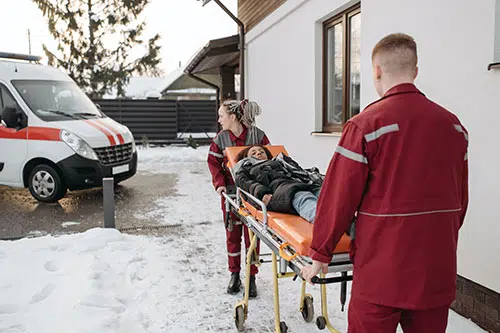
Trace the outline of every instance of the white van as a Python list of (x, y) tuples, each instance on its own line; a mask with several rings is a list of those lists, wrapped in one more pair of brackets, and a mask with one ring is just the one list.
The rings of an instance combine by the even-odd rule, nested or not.
[(106, 116), (86, 95), (69, 76), (55, 68), (40, 64), (40, 57), (0, 52), (0, 185), (29, 188), (33, 197), (42, 202), (56, 202), (65, 196), (67, 190), (77, 190), (102, 186), (103, 177), (114, 177), (115, 184), (131, 177), (137, 172), (137, 154), (134, 139), (129, 129)]

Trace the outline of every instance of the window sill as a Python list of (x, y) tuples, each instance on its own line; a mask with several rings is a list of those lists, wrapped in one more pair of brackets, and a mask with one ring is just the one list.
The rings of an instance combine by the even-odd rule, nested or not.
[(313, 136), (317, 136), (334, 137), (341, 137), (342, 133), (340, 132), (311, 132), (311, 135)]
[(492, 63), (488, 65), (488, 70), (495, 69), (500, 69), (500, 62), (494, 62), (496, 63)]

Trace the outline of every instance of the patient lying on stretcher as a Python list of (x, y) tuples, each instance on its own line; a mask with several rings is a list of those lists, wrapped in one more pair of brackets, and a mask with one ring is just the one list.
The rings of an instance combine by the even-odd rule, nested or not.
[(252, 145), (239, 153), (237, 157), (238, 162), (233, 169), (234, 176), (236, 185), (259, 199), (266, 204), (268, 210), (283, 213), (299, 215), (313, 224), (316, 212), (317, 201), (324, 177), (316, 168), (304, 169), (291, 158), (281, 153), (273, 158), (271, 152), (263, 145)]

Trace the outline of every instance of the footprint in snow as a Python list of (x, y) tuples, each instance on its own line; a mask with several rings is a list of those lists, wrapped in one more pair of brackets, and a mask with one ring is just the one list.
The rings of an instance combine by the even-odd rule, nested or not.
[(59, 268), (57, 264), (53, 261), (49, 261), (45, 263), (44, 268), (49, 272), (54, 272), (58, 270)]
[(124, 305), (123, 300), (119, 300), (115, 298), (97, 294), (92, 294), (87, 296), (84, 300), (80, 301), (80, 305), (87, 307), (95, 308), (100, 309), (110, 310), (118, 314), (125, 312), (126, 308)]
[(49, 283), (39, 292), (34, 295), (33, 295), (31, 304), (32, 303), (38, 303), (44, 300), (50, 296), (55, 289), (56, 287), (57, 286), (53, 283)]
[(7, 314), (12, 314), (16, 313), (20, 311), (20, 306), (12, 304), (0, 304), (0, 315)]
[(4, 327), (0, 327), (0, 333), (9, 333), (24, 332), (26, 331), (23, 325), (19, 324), (15, 324), (17, 325), (13, 325)]
[(128, 284), (133, 285), (147, 278), (149, 274), (147, 270), (147, 262), (141, 257), (136, 257), (130, 261), (127, 265), (125, 275), (128, 278), (127, 281)]

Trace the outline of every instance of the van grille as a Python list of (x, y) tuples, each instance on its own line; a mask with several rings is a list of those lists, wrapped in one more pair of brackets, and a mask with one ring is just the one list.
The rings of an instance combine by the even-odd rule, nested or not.
[(98, 148), (94, 148), (99, 160), (102, 164), (107, 166), (117, 164), (123, 162), (128, 162), (132, 157), (132, 143), (127, 143), (127, 144)]

